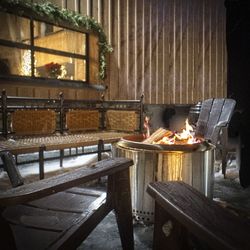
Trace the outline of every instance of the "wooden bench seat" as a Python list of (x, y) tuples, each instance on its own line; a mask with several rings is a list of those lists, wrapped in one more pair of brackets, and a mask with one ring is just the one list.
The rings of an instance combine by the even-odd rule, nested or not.
[[(124, 132), (98, 131), (100, 132), (76, 133), (78, 134), (64, 135), (36, 136), (11, 137), (12, 139), (0, 141), (0, 146), (15, 155), (39, 152), (39, 169), (40, 179), (44, 178), (44, 151), (58, 150), (62, 150), (69, 148), (85, 147), (86, 146), (99, 145), (100, 149), (98, 152), (98, 158), (100, 161), (103, 145), (105, 144), (118, 142), (120, 138), (129, 134)], [(61, 157), (60, 165), (62, 166), (63, 157)]]
[[(113, 209), (116, 214), (117, 222), (123, 249), (133, 249), (133, 231), (130, 190), (129, 177), (129, 167), (133, 164), (132, 160), (124, 158), (114, 158), (100, 161), (87, 167), (82, 168), (66, 173), (4, 191), (0, 191), (0, 208), (1, 214), (0, 218), (1, 240), (1, 249), (10, 249), (15, 246), (18, 249), (76, 249), (81, 243), (107, 214)], [(108, 176), (108, 183), (107, 192), (102, 192), (81, 187), (82, 184), (99, 178), (103, 176)]]
[(79, 133), (67, 135), (59, 135), (41, 136), (37, 136), (13, 137), (8, 140), (3, 140), (0, 142), (2, 147), (7, 149), (14, 154), (30, 153), (39, 151), (40, 146), (44, 146), (44, 150), (56, 150), (74, 147), (89, 146), (98, 144), (99, 140), (101, 140), (105, 143), (113, 143), (118, 141), (122, 137), (128, 135), (128, 133), (122, 132), (101, 131), (97, 132)]
[[(189, 185), (183, 182), (176, 181), (168, 182), (155, 182), (148, 185), (147, 191), (155, 200), (155, 218), (154, 241), (153, 245), (154, 249), (167, 249), (171, 250), (186, 249), (221, 249), (250, 249), (250, 243), (249, 239), (250, 231), (250, 221), (245, 220), (237, 216), (226, 209), (220, 206), (215, 202), (209, 199)], [(190, 244), (190, 239), (197, 240), (195, 247)]]

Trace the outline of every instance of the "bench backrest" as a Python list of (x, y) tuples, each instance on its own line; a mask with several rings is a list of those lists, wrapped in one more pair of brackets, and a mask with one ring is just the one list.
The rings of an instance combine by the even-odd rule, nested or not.
[(108, 110), (106, 113), (105, 117), (106, 123), (106, 127), (108, 130), (125, 131), (131, 132), (140, 130), (139, 129), (139, 122), (140, 124), (138, 112), (134, 111), (130, 111), (112, 110)]
[(56, 112), (53, 110), (15, 110), (11, 115), (11, 124), (12, 130), (15, 134), (16, 135), (38, 135), (36, 134), (44, 135), (53, 134), (56, 130)]
[(58, 99), (50, 99), (23, 97), (19, 97), (7, 96), (4, 90), (3, 92), (0, 101), (2, 107), (0, 110), (0, 119), (2, 123), (2, 129), (0, 125), (0, 132), (6, 137), (11, 132), (17, 135), (51, 134), (58, 130), (62, 134), (66, 131), (73, 132), (89, 130), (104, 130), (137, 132), (142, 131), (143, 109), (143, 95), (140, 100), (123, 100), (105, 101), (104, 99), (98, 100), (76, 100), (64, 99), (62, 93)]
[(66, 113), (66, 127), (70, 132), (79, 131), (94, 130), (98, 130), (100, 127), (100, 113), (96, 110), (71, 110)]

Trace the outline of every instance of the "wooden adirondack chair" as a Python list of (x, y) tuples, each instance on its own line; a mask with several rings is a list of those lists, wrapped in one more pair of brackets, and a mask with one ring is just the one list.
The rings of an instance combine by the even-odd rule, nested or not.
[(153, 246), (154, 250), (166, 249), (177, 250), (199, 249), (230, 250), (246, 250), (250, 249), (249, 233), (250, 231), (250, 223), (244, 218), (235, 215), (235, 214), (219, 205), (214, 201), (206, 197), (201, 193), (186, 183), (178, 181), (169, 181), (164, 183), (162, 182), (149, 183), (147, 191), (155, 200), (155, 220)]
[(197, 137), (201, 137), (209, 141), (217, 147), (215, 148), (221, 152), (222, 162), (222, 172), (225, 176), (226, 171), (227, 159), (228, 148), (227, 141), (227, 128), (229, 124), (231, 118), (236, 104), (236, 101), (232, 99), (226, 99), (223, 98), (219, 99), (208, 99), (202, 102), (202, 106), (197, 123), (195, 134)]
[[(5, 164), (9, 164), (15, 176), (13, 184), (18, 186), (4, 191), (0, 191), (0, 211), (1, 249), (37, 249), (76, 249), (81, 243), (100, 222), (111, 210), (115, 211), (123, 249), (134, 249), (131, 202), (129, 178), (129, 167), (133, 164), (132, 160), (124, 158), (116, 158), (103, 160), (89, 166), (80, 168), (76, 170), (31, 183), (22, 185), (22, 180), (16, 181), (20, 177), (14, 167), (13, 162), (5, 153), (4, 160)], [(101, 178), (103, 176), (108, 176), (108, 183), (107, 192), (103, 192), (80, 186), (81, 184)]]

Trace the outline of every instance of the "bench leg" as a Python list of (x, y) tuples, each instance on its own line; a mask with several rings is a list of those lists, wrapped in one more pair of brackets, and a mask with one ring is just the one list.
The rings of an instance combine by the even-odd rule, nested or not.
[(100, 139), (98, 142), (98, 161), (101, 161), (102, 159), (102, 153), (104, 149), (104, 144), (103, 140)]
[(134, 250), (133, 225), (132, 210), (131, 199), (131, 195), (129, 177), (129, 170), (127, 169), (114, 175), (110, 176), (108, 180), (109, 184), (108, 195), (110, 190), (111, 196), (113, 199), (113, 204), (119, 231), (121, 240), (122, 246), (124, 250)]
[(156, 250), (166, 250), (164, 249), (173, 250), (184, 250), (193, 249), (189, 247), (188, 238), (188, 234), (187, 230), (172, 217), (162, 208), (159, 204), (155, 203), (155, 222), (154, 226), (153, 243), (153, 249)]
[(45, 147), (43, 146), (42, 145), (39, 149), (39, 176), (40, 180), (43, 179), (44, 179), (44, 153)]
[(64, 149), (61, 149), (60, 152), (60, 167), (64, 166), (63, 165), (64, 151)]
[(14, 156), (9, 152), (4, 152), (0, 154), (0, 158), (1, 157), (3, 163), (3, 167), (7, 173), (9, 177), (11, 183), (13, 187), (17, 187), (18, 186), (23, 185), (24, 182), (22, 177), (17, 166), (16, 167)]

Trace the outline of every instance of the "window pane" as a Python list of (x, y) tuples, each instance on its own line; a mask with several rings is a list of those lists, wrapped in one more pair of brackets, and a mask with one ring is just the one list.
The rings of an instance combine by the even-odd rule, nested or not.
[(86, 35), (82, 33), (69, 30), (56, 26), (47, 24), (45, 23), (36, 21), (35, 23), (34, 21), (34, 38), (35, 36), (34, 45), (37, 46), (57, 50), (84, 55), (86, 54)]
[(66, 57), (51, 54), (39, 52), (35, 52), (35, 56), (36, 68), (37, 76), (44, 77), (63, 79), (73, 80), (77, 80), (86, 81), (86, 60)]
[(30, 44), (30, 23), (29, 19), (10, 14), (2, 12), (0, 12), (0, 39), (3, 39), (15, 42)]
[(15, 48), (10, 47), (0, 46), (0, 74), (3, 75), (10, 75), (8, 74), (26, 76), (31, 76), (31, 55), (30, 50), (26, 50)]

